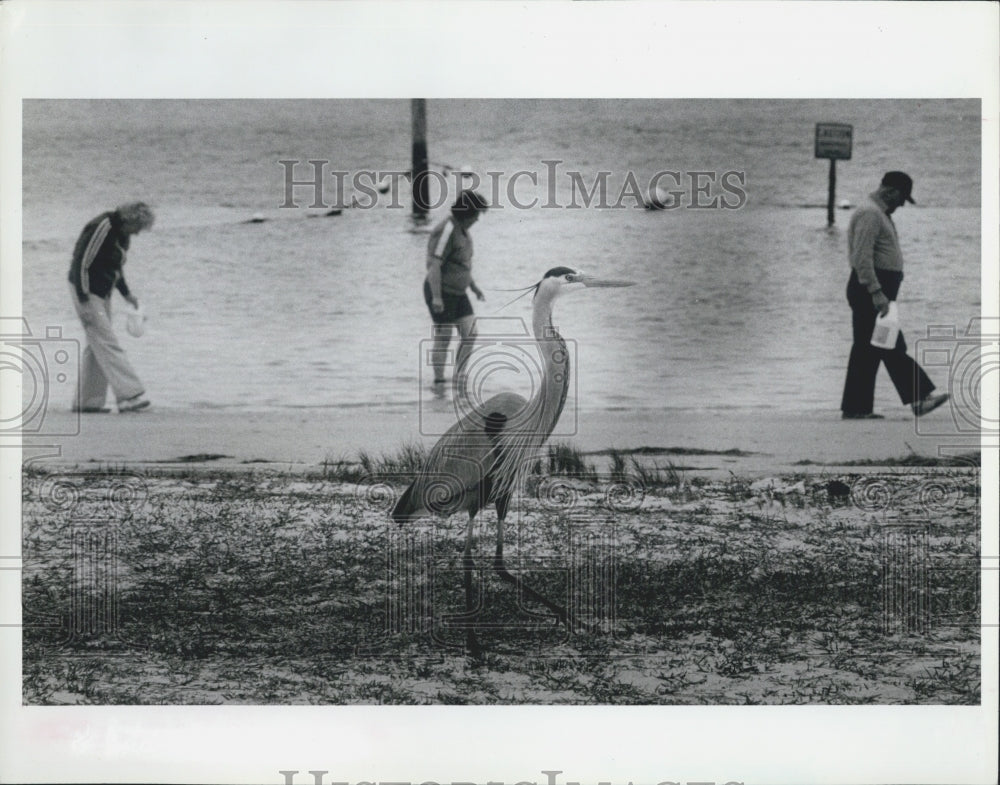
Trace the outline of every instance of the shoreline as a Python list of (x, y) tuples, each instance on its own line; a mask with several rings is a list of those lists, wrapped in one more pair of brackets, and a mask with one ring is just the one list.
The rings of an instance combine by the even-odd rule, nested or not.
[[(390, 454), (409, 444), (429, 448), (456, 419), (450, 403), (436, 409), (296, 410), (273, 412), (198, 411), (154, 408), (138, 414), (94, 414), (77, 416), (67, 411), (46, 413), (42, 426), (47, 435), (25, 434), (22, 440), (22, 462), (73, 465), (97, 463), (204, 466), (315, 466), (327, 461), (354, 461), (362, 451), (372, 455)], [(904, 415), (877, 420), (841, 421), (838, 412), (790, 412), (749, 410), (713, 411), (593, 411), (564, 415), (548, 443), (568, 443), (596, 462), (613, 449), (698, 473), (718, 472), (754, 475), (822, 469), (846, 465), (899, 465), (918, 456), (929, 461), (979, 453), (979, 436), (958, 433), (946, 406), (920, 422)]]

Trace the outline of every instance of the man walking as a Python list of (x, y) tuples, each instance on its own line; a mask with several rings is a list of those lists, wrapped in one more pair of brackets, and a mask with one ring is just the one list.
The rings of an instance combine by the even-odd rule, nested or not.
[(887, 314), (890, 300), (895, 300), (903, 278), (903, 259), (895, 227), (891, 218), (892, 213), (907, 202), (916, 203), (911, 195), (914, 182), (905, 172), (891, 171), (884, 175), (880, 186), (852, 216), (848, 230), (848, 242), (851, 273), (847, 288), (847, 298), (852, 310), (853, 339), (841, 407), (843, 419), (878, 419), (883, 416), (873, 413), (874, 390), (879, 364), (884, 363), (903, 404), (910, 405), (915, 416), (921, 416), (941, 406), (949, 398), (948, 394), (933, 395), (934, 385), (920, 366), (908, 356), (903, 334), (899, 334), (895, 347), (887, 350), (871, 346), (871, 340), (877, 314)]
[(115, 396), (119, 412), (139, 411), (149, 406), (143, 386), (117, 338), (111, 323), (111, 303), (112, 289), (117, 288), (127, 302), (138, 309), (138, 300), (129, 290), (122, 272), (131, 235), (153, 226), (154, 214), (144, 202), (133, 202), (97, 216), (85, 226), (76, 243), (69, 274), (74, 306), (86, 333), (87, 343), (81, 362), (80, 399), (74, 402), (74, 409), (83, 412), (108, 412), (104, 405), (109, 384)]

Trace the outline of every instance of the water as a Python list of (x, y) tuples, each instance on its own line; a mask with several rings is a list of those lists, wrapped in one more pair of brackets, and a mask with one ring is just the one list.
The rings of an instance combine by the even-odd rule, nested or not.
[[(836, 228), (826, 231), (827, 162), (813, 159), (812, 138), (817, 120), (855, 124), (854, 159), (839, 163), (837, 198), (859, 203), (889, 168), (912, 173), (918, 203), (895, 214), (907, 265), (900, 303), (902, 328), (911, 344), (931, 325), (964, 325), (980, 311), (980, 110), (978, 101), (439, 101), (428, 102), (430, 160), (499, 173), (501, 209), (491, 210), (475, 227), (475, 276), (489, 300), (476, 306), (479, 316), (528, 320), (528, 299), (499, 310), (514, 295), (490, 290), (527, 286), (556, 264), (639, 282), (634, 288), (577, 292), (557, 302), (554, 320), (576, 353), (574, 403), (580, 410), (626, 408), (837, 410), (850, 342), (845, 231), (850, 212), (838, 210)], [(133, 239), (126, 277), (151, 319), (141, 340), (119, 333), (157, 407), (246, 408), (412, 406), (422, 395), (421, 349), (431, 327), (421, 294), (427, 229), (412, 226), (408, 209), (347, 210), (334, 218), (309, 208), (311, 189), (295, 189), (302, 209), (278, 209), (285, 197), (281, 159), (326, 159), (333, 170), (407, 169), (410, 144), (409, 102), (401, 101), (29, 101), (24, 104), (23, 175), (23, 310), (34, 330), (59, 324), (68, 338), (83, 338), (64, 280), (76, 235), (92, 216), (124, 200), (145, 199), (158, 211), (156, 228)], [(572, 202), (570, 171), (580, 171), (588, 188), (603, 169), (613, 203), (631, 170), (643, 187), (657, 170), (745, 172), (746, 205), (739, 209), (514, 209), (506, 189), (514, 171), (536, 172), (539, 186), (517, 177), (511, 195), (522, 202), (549, 197), (546, 160), (556, 160), (555, 202)], [(530, 390), (531, 379), (513, 372), (496, 374), (488, 384)], [(899, 407), (885, 374), (879, 380), (876, 407)], [(329, 179), (323, 198), (332, 204), (337, 194)], [(941, 385), (944, 369), (929, 369)], [(244, 223), (259, 212), (264, 223)]]

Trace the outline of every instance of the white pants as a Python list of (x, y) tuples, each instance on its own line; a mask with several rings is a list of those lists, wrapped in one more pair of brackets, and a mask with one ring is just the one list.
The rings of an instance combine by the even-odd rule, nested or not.
[(70, 283), (72, 301), (86, 333), (87, 344), (81, 359), (79, 408), (99, 408), (104, 405), (109, 383), (118, 403), (144, 393), (144, 388), (119, 341), (113, 329), (111, 319), (111, 293), (106, 299), (90, 293), (87, 303), (81, 303), (77, 296), (75, 287)]

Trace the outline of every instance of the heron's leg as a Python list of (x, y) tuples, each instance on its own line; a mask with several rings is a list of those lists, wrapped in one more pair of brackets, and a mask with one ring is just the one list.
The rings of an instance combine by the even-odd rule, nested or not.
[(519, 597), (525, 596), (541, 604), (554, 613), (559, 621), (566, 625), (568, 629), (572, 630), (572, 622), (565, 608), (551, 601), (524, 583), (521, 579), (510, 572), (505, 563), (503, 555), (503, 536), (504, 520), (510, 497), (497, 502), (498, 515), (496, 553), (494, 561), (494, 568), (500, 578), (514, 585), (518, 589)]
[[(470, 512), (466, 535), (466, 540), (463, 555), (464, 580), (466, 595), (466, 617), (471, 619), (479, 607), (479, 599), (477, 591), (473, 584), (473, 573), (475, 569), (475, 563), (472, 554), (474, 535), (474, 513)], [(467, 631), (466, 647), (472, 656), (477, 658), (481, 657), (483, 651), (473, 628), (470, 626)]]
[(476, 598), (473, 592), (473, 574), (475, 567), (475, 563), (472, 556), (474, 523), (472, 515), (470, 515), (467, 527), (465, 546), (463, 552), (463, 558), (464, 580), (466, 592), (466, 610), (467, 614), (475, 610), (477, 605)]

